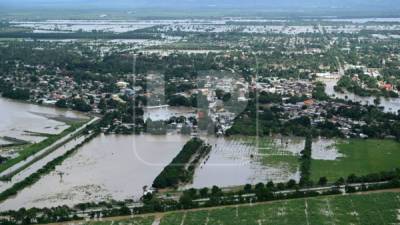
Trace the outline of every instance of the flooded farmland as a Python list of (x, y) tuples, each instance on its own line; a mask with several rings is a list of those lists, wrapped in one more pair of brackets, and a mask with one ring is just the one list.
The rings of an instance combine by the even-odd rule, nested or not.
[[(242, 185), (248, 183), (253, 184), (270, 181), (277, 182), (286, 182), (291, 179), (299, 181), (300, 177), (299, 168), (299, 159), (300, 153), (304, 148), (305, 141), (304, 138), (281, 136), (277, 137), (263, 137), (257, 140), (254, 138), (245, 137), (233, 138), (217, 138), (211, 137), (205, 138), (213, 148), (208, 159), (203, 161), (195, 173), (193, 183), (184, 187), (187, 188), (196, 188), (209, 187), (216, 185), (223, 187)], [(335, 140), (321, 138), (313, 139), (312, 158), (320, 160), (334, 160), (342, 156), (335, 147)]]
[[(46, 107), (30, 104), (23, 103), (2, 98), (0, 98), (0, 118), (2, 118), (0, 125), (0, 137), (9, 137), (29, 141), (36, 142), (44, 139), (45, 137), (36, 135), (32, 135), (32, 132), (36, 133), (57, 134), (61, 132), (69, 126), (60, 120), (70, 118), (82, 118), (83, 115), (79, 113), (65, 110), (62, 110), (50, 107)], [(59, 121), (48, 118), (56, 118), (60, 119)]]
[(22, 206), (29, 208), (32, 207), (48, 207), (62, 205), (73, 205), (84, 202), (99, 201), (110, 199), (122, 200), (127, 199), (138, 199), (143, 193), (143, 186), (147, 185), (151, 185), (155, 178), (162, 170), (177, 154), (190, 137), (175, 135), (154, 136), (152, 135), (122, 136), (112, 135), (109, 136), (101, 135), (85, 145), (71, 157), (66, 160), (51, 173), (45, 176), (35, 184), (23, 190), (16, 197), (11, 198), (0, 204), (0, 210), (11, 209), (16, 209)]
[[(49, 207), (63, 205), (71, 206), (79, 203), (114, 199), (118, 200), (133, 199), (138, 200), (142, 194), (144, 185), (150, 186), (155, 178), (162, 170), (179, 152), (190, 137), (177, 134), (159, 135), (123, 135), (101, 135), (85, 145), (52, 172), (41, 179), (33, 185), (23, 190), (16, 196), (8, 199), (0, 204), (0, 210), (16, 209), (22, 206), (27, 208), (36, 207)], [(223, 187), (270, 181), (279, 182), (286, 182), (291, 179), (298, 181), (300, 177), (298, 156), (304, 147), (304, 138), (283, 136), (265, 137), (257, 139), (249, 137), (220, 138), (208, 136), (203, 137), (213, 147), (209, 156), (202, 161), (195, 172), (193, 183), (185, 185), (181, 188), (196, 188), (209, 187), (216, 185)], [(49, 119), (45, 115), (73, 117), (82, 116), (73, 112), (10, 101), (0, 98), (0, 103), (4, 108), (1, 113), (9, 118), (13, 123), (7, 121), (1, 124), (2, 132), (7, 133), (7, 129), (15, 132), (18, 138), (26, 137), (26, 128), (18, 129), (20, 122), (28, 123), (29, 131), (36, 132), (57, 133), (65, 123)], [(0, 183), (0, 190), (8, 189), (11, 184), (22, 180), (56, 157), (61, 155), (84, 138), (80, 138), (69, 143), (40, 161), (32, 165), (12, 178), (12, 183)], [(313, 143), (313, 150), (312, 155), (313, 159), (334, 160), (341, 156), (335, 147), (335, 141), (327, 139), (315, 139)], [(164, 108), (147, 109), (145, 114), (146, 118), (159, 119), (193, 113), (192, 109), (186, 108)], [(28, 117), (29, 121), (23, 120), (19, 121), (18, 117)], [(13, 114), (7, 110), (13, 110)]]
[(214, 185), (222, 187), (241, 185), (248, 183), (255, 184), (259, 182), (265, 182), (271, 180), (275, 182), (282, 182), (292, 179), (299, 180), (299, 174), (296, 165), (291, 165), (283, 160), (269, 163), (268, 160), (263, 160), (263, 156), (258, 154), (257, 148), (253, 145), (248, 144), (238, 139), (222, 138), (207, 138), (208, 143), (212, 145), (213, 148), (208, 159), (205, 160), (197, 169), (195, 173), (193, 183), (184, 188), (197, 188), (210, 187)]
[[(178, 153), (190, 137), (177, 134), (172, 134), (159, 136), (146, 134), (134, 136), (108, 135), (102, 135), (94, 139), (85, 145), (52, 172), (30, 187), (23, 190), (16, 196), (7, 200), (0, 204), (0, 210), (15, 209), (22, 207), (48, 207), (62, 205), (74, 205), (79, 203), (114, 199), (118, 200), (133, 199), (138, 200), (143, 193), (144, 185), (150, 186), (155, 178), (162, 170)], [(275, 182), (286, 182), (291, 179), (298, 181), (300, 177), (298, 157), (304, 146), (304, 139), (289, 137), (272, 138), (268, 137), (262, 138), (259, 151), (252, 139), (238, 138), (228, 138), (202, 137), (213, 147), (209, 156), (200, 163), (195, 173), (193, 183), (181, 187), (184, 189), (193, 187), (198, 188), (216, 186), (224, 187), (242, 185), (248, 183), (254, 184), (271, 180)], [(314, 144), (316, 150), (312, 158), (331, 160), (336, 159), (335, 148), (331, 146), (336, 142), (323, 139), (315, 139)], [(12, 179), (22, 179), (32, 172), (29, 168)], [(2, 184), (0, 188), (6, 188), (8, 184)], [(33, 165), (31, 169), (37, 169), (38, 165)], [(53, 154), (60, 154), (64, 151), (58, 151)]]

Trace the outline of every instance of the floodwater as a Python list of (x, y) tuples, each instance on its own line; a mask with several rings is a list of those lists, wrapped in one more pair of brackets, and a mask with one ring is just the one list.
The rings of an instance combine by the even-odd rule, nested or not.
[(336, 146), (336, 140), (334, 139), (319, 138), (313, 140), (312, 149), (312, 159), (319, 160), (335, 160), (341, 157), (344, 157), (344, 155), (340, 153)]
[[(326, 85), (325, 91), (328, 95), (332, 97), (346, 100), (350, 100), (354, 102), (359, 102), (360, 104), (367, 105), (375, 105), (374, 102), (375, 97), (361, 97), (349, 92), (345, 91), (344, 93), (340, 93), (335, 91), (334, 88), (337, 82), (337, 80), (331, 79), (324, 79), (320, 78), (319, 80), (325, 83)], [(380, 105), (378, 106), (382, 107), (385, 112), (397, 113), (400, 109), (400, 98), (385, 98), (381, 97), (380, 100)]]
[(150, 119), (154, 121), (164, 120), (168, 120), (172, 117), (178, 117), (182, 116), (187, 117), (193, 116), (194, 117), (196, 116), (195, 109), (188, 107), (175, 107), (166, 106), (162, 107), (148, 108), (144, 110), (144, 120)]
[[(208, 137), (207, 142), (212, 145), (212, 149), (208, 158), (204, 160), (195, 172), (193, 183), (185, 186), (184, 188), (197, 188), (210, 187), (214, 185), (224, 187), (242, 185), (247, 183), (254, 184), (261, 182), (266, 182), (270, 181), (277, 182), (286, 182), (291, 179), (299, 181), (299, 173), (297, 169), (294, 170), (290, 169), (293, 165), (289, 165), (284, 161), (272, 163), (268, 163), (268, 160), (262, 160), (263, 156), (259, 154), (255, 145), (252, 145), (238, 139)], [(302, 148), (295, 151), (300, 152), (304, 148), (304, 144), (302, 144)], [(287, 149), (294, 149), (292, 145)], [(294, 157), (291, 155), (287, 157)], [(294, 165), (296, 169), (297, 165)]]
[[(42, 177), (39, 181), (0, 204), (0, 210), (17, 209), (21, 207), (50, 207), (62, 205), (72, 206), (84, 202), (94, 202), (112, 199), (120, 200), (131, 199), (138, 200), (142, 194), (144, 185), (150, 186), (155, 178), (162, 170), (179, 152), (190, 137), (177, 134), (159, 135), (101, 135), (92, 140), (67, 159), (52, 172)], [(255, 145), (253, 139), (205, 137), (203, 137), (212, 147), (210, 155), (203, 160), (195, 172), (193, 183), (181, 188), (196, 188), (209, 187), (216, 185), (223, 187), (270, 181), (279, 182), (286, 182), (291, 179), (299, 180), (300, 176), (297, 158), (304, 147), (304, 139), (284, 136), (268, 137), (263, 139), (260, 146)], [(0, 98), (0, 103), (7, 109), (1, 111), (1, 115), (8, 116), (15, 121), (20, 117), (29, 117), (33, 122), (27, 126), (34, 131), (46, 131), (59, 122), (51, 120), (30, 112), (52, 113), (70, 117), (76, 115), (72, 112), (64, 111), (60, 112), (56, 109), (14, 102)], [(39, 161), (33, 164), (13, 177), (11, 182), (0, 182), (0, 191), (4, 191), (15, 183), (22, 180), (56, 157), (63, 154), (85, 138), (81, 137), (66, 144)], [(313, 150), (312, 155), (313, 159), (333, 160), (341, 156), (334, 146), (335, 141), (327, 139), (316, 139), (313, 143)], [(169, 108), (151, 109), (148, 116), (155, 119), (191, 113), (189, 109), (175, 108)], [(279, 155), (278, 160), (259, 153), (263, 152)], [(18, 110), (13, 115), (11, 110)]]
[(65, 123), (47, 118), (46, 115), (74, 118), (81, 118), (82, 114), (75, 112), (48, 107), (14, 101), (3, 98), (0, 98), (0, 137), (6, 136), (24, 140), (36, 142), (44, 139), (44, 137), (34, 136), (30, 135), (27, 131), (51, 134), (58, 134), (68, 127)]
[(27, 208), (34, 207), (49, 207), (63, 205), (67, 205), (72, 206), (79, 203), (101, 201), (109, 199), (123, 200), (128, 199), (133, 199), (137, 200), (143, 193), (143, 186), (147, 185), (150, 186), (156, 177), (168, 163), (170, 163), (190, 137), (178, 135), (165, 135), (161, 136), (147, 135), (130, 136), (110, 135), (109, 136), (101, 135), (86, 144), (80, 149), (74, 155), (67, 159), (51, 173), (45, 176), (36, 183), (30, 187), (26, 188), (15, 197), (11, 198), (0, 204), (0, 210), (13, 209), (17, 209), (23, 206)]
[[(299, 181), (300, 175), (298, 168), (299, 165), (297, 159), (304, 148), (305, 142), (304, 138), (294, 137), (282, 136), (280, 137), (267, 137), (259, 141), (263, 144), (258, 145), (259, 149), (264, 148), (265, 151), (261, 150), (257, 150), (257, 145), (239, 139), (221, 138), (208, 137), (206, 139), (213, 147), (209, 156), (200, 165), (195, 172), (193, 183), (184, 186), (183, 188), (197, 188), (210, 187), (214, 185), (223, 187), (243, 185), (248, 183), (253, 184), (271, 181), (275, 183), (282, 182), (286, 182), (292, 179)], [(335, 146), (336, 141), (331, 139), (319, 138), (313, 140), (312, 154), (312, 158), (318, 160), (334, 160), (342, 156), (338, 151)], [(287, 160), (290, 156), (292, 160)], [(278, 155), (278, 159), (274, 158)]]
[(389, 18), (360, 18), (342, 19), (337, 19), (339, 18), (331, 19), (325, 19), (326, 21), (339, 22), (346, 22), (359, 23), (376, 22), (400, 22), (400, 18), (393, 18), (387, 17)]
[[(58, 157), (63, 155), (78, 144), (83, 142), (85, 138), (84, 136), (81, 136), (70, 141), (49, 154), (26, 168), (12, 177), (11, 181), (7, 181), (7, 182), (0, 181), (0, 192), (2, 192), (6, 190), (16, 183), (21, 181), (23, 180), (33, 173), (36, 172), (48, 163)], [(0, 204), (0, 209), (3, 205), (4, 204)]]
[[(21, 207), (49, 207), (63, 205), (71, 206), (85, 202), (95, 202), (113, 199), (119, 200), (132, 199), (138, 200), (143, 193), (143, 186), (150, 186), (155, 178), (162, 170), (179, 152), (190, 137), (177, 134), (171, 134), (159, 136), (146, 134), (125, 136), (119, 135), (100, 135), (85, 145), (52, 172), (45, 176), (32, 186), (24, 189), (16, 196), (0, 204), (0, 210), (17, 209)], [(193, 183), (180, 187), (184, 189), (193, 187), (197, 188), (208, 187), (215, 185), (222, 187), (236, 186), (248, 183), (255, 184), (259, 182), (286, 182), (291, 179), (298, 181), (300, 177), (298, 159), (299, 154), (304, 147), (304, 139), (292, 137), (276, 137), (270, 138), (271, 152), (274, 154), (285, 153), (292, 159), (288, 161), (283, 158), (269, 160), (268, 156), (262, 155), (255, 145), (238, 138), (203, 137), (212, 147), (210, 155), (203, 160), (195, 171)], [(312, 155), (313, 159), (333, 160), (341, 156), (334, 147), (335, 141), (321, 138), (313, 140), (313, 151)], [(68, 145), (29, 167), (14, 177), (12, 182), (20, 181), (52, 159), (62, 154), (75, 144)], [(0, 191), (10, 187), (11, 183), (0, 183)], [(279, 149), (278, 153), (272, 149)], [(286, 157), (284, 154), (278, 157)], [(266, 147), (269, 143), (261, 146)]]

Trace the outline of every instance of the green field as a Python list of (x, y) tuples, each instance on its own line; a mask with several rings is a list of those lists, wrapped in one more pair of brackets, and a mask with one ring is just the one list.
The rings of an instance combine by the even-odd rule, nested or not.
[(259, 225), (265, 225), (269, 224), (278, 225), (300, 225), (347, 224), (370, 224), (379, 225), (400, 223), (400, 194), (390, 193), (379, 193), (381, 194), (339, 196), (323, 197), (317, 198), (292, 200), (269, 203), (251, 206), (227, 207), (218, 209), (206, 210), (191, 212), (183, 212), (168, 214), (162, 218), (160, 225)]
[(272, 138), (268, 137), (261, 137), (257, 139), (253, 136), (247, 136), (245, 137), (239, 136), (234, 138), (242, 143), (248, 144), (254, 146), (258, 148), (258, 151), (254, 154), (260, 159), (262, 164), (269, 167), (277, 168), (281, 168), (283, 174), (292, 173), (296, 173), (299, 166), (299, 157), (276, 143)]
[(105, 221), (87, 222), (81, 224), (85, 225), (152, 225), (153, 221), (154, 221), (154, 217), (150, 217), (139, 217), (130, 219), (120, 220), (109, 220)]
[[(161, 220), (160, 225), (326, 225), (346, 225), (350, 224), (359, 225), (373, 225), (400, 224), (400, 193), (389, 193), (358, 194), (347, 195), (328, 196), (304, 199), (284, 200), (275, 202), (236, 206), (229, 206), (191, 211), (173, 212), (164, 214), (160, 214)], [(73, 223), (71, 224), (96, 225), (147, 225), (158, 224), (159, 220), (155, 221), (154, 216), (144, 216), (142, 217), (123, 219), (107, 219), (107, 221), (89, 222)]]
[(344, 154), (345, 156), (333, 161), (321, 160), (313, 160), (311, 164), (311, 176), (314, 181), (318, 181), (319, 178), (324, 176), (328, 178), (328, 181), (333, 182), (342, 177), (346, 178), (349, 175), (353, 173), (357, 175), (364, 175), (377, 172), (385, 171), (400, 167), (400, 143), (392, 140), (378, 140), (370, 139), (366, 140), (356, 139), (351, 139), (338, 142), (337, 147), (340, 153)]

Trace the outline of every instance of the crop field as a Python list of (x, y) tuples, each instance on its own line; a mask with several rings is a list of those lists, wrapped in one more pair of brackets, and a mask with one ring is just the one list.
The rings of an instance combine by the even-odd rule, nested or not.
[(160, 225), (259, 225), (264, 225), (269, 224), (278, 225), (283, 224), (287, 225), (338, 224), (400, 224), (400, 194), (394, 193), (380, 193), (378, 194), (342, 196), (336, 196), (282, 201), (271, 203), (261, 204), (250, 206), (228, 207), (208, 210), (173, 213), (165, 215), (162, 219)]
[(208, 209), (191, 210), (179, 212), (163, 213), (158, 214), (157, 219), (152, 216), (147, 216), (124, 219), (120, 218), (101, 221), (74, 223), (68, 223), (66, 224), (87, 225), (151, 225), (155, 224), (160, 225), (271, 225), (330, 225), (334, 224), (339, 225), (345, 225), (349, 224), (358, 225), (371, 225), (400, 224), (400, 193), (385, 192), (387, 193), (358, 194), (335, 196), (329, 196), (303, 199), (285, 200), (267, 203), (260, 203), (251, 205), (233, 206), (224, 206)]
[[(280, 140), (267, 137), (263, 137), (257, 140), (255, 137), (236, 137), (237, 140), (246, 144), (253, 146), (258, 150), (255, 154), (261, 161), (263, 165), (269, 166), (277, 168), (286, 168), (288, 171), (285, 172), (295, 173), (299, 165), (298, 154), (304, 147), (304, 143), (298, 140), (294, 141), (292, 140), (286, 144), (280, 143)], [(298, 149), (300, 150), (293, 150)]]
[(139, 217), (137, 218), (128, 219), (122, 220), (113, 220), (101, 221), (97, 221), (82, 223), (84, 225), (152, 225), (154, 218), (152, 217)]
[[(279, 168), (283, 174), (295, 174), (299, 167), (299, 158), (298, 154), (304, 147), (304, 143), (298, 140), (294, 141), (293, 139), (289, 141), (284, 145), (281, 140), (265, 137), (261, 138), (257, 140), (253, 137), (247, 137), (247, 142), (254, 146), (258, 147), (258, 157), (263, 165), (274, 168)], [(296, 149), (300, 149), (297, 153)]]
[(314, 181), (318, 181), (319, 178), (324, 176), (327, 177), (329, 182), (333, 182), (342, 177), (346, 178), (349, 175), (353, 173), (357, 175), (364, 175), (377, 172), (385, 171), (400, 167), (400, 143), (390, 140), (378, 140), (370, 139), (366, 140), (354, 139), (346, 140), (339, 142), (336, 146), (341, 154), (345, 155), (335, 160), (313, 160), (311, 164), (311, 176)]

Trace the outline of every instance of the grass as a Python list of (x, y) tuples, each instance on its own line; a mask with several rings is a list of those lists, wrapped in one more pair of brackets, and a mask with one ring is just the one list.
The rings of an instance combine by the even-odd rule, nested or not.
[(378, 194), (338, 196), (334, 196), (304, 199), (289, 200), (250, 206), (226, 207), (215, 209), (206, 209), (198, 211), (176, 212), (165, 215), (162, 219), (160, 225), (203, 225), (208, 224), (212, 225), (216, 224), (221, 225), (264, 225), (268, 224), (281, 225), (303, 225), (346, 224), (399, 224), (400, 194), (396, 193), (376, 193)]
[(238, 141), (251, 145), (258, 147), (257, 157), (261, 160), (262, 164), (269, 167), (278, 168), (283, 169), (282, 173), (295, 173), (299, 166), (299, 156), (294, 154), (291, 152), (283, 148), (278, 144), (270, 137), (261, 137), (257, 140), (255, 136), (247, 136), (243, 137), (239, 136), (241, 137), (236, 137)]
[(99, 221), (82, 223), (85, 225), (113, 225), (111, 224), (118, 225), (152, 225), (153, 221), (154, 221), (154, 217), (150, 217), (150, 216), (148, 217), (138, 217), (130, 219), (120, 220), (115, 220)]
[(365, 140), (359, 139), (352, 139), (348, 141), (340, 141), (336, 146), (340, 152), (346, 156), (333, 161), (321, 160), (313, 160), (311, 164), (311, 179), (315, 181), (324, 176), (328, 178), (328, 181), (333, 182), (341, 177), (345, 178), (349, 175), (353, 173), (357, 175), (365, 175), (378, 172), (385, 171), (400, 167), (400, 143), (393, 140), (383, 140), (369, 139)]
[(0, 165), (0, 173), (6, 170), (16, 164), (26, 159), (30, 156), (35, 154), (54, 143), (58, 140), (65, 136), (74, 131), (85, 123), (86, 122), (75, 122), (73, 123), (69, 123), (70, 127), (66, 129), (59, 134), (54, 135), (50, 135), (44, 140), (40, 142), (28, 145), (24, 148), (18, 152), (19, 156), (15, 158), (8, 160), (4, 163)]

